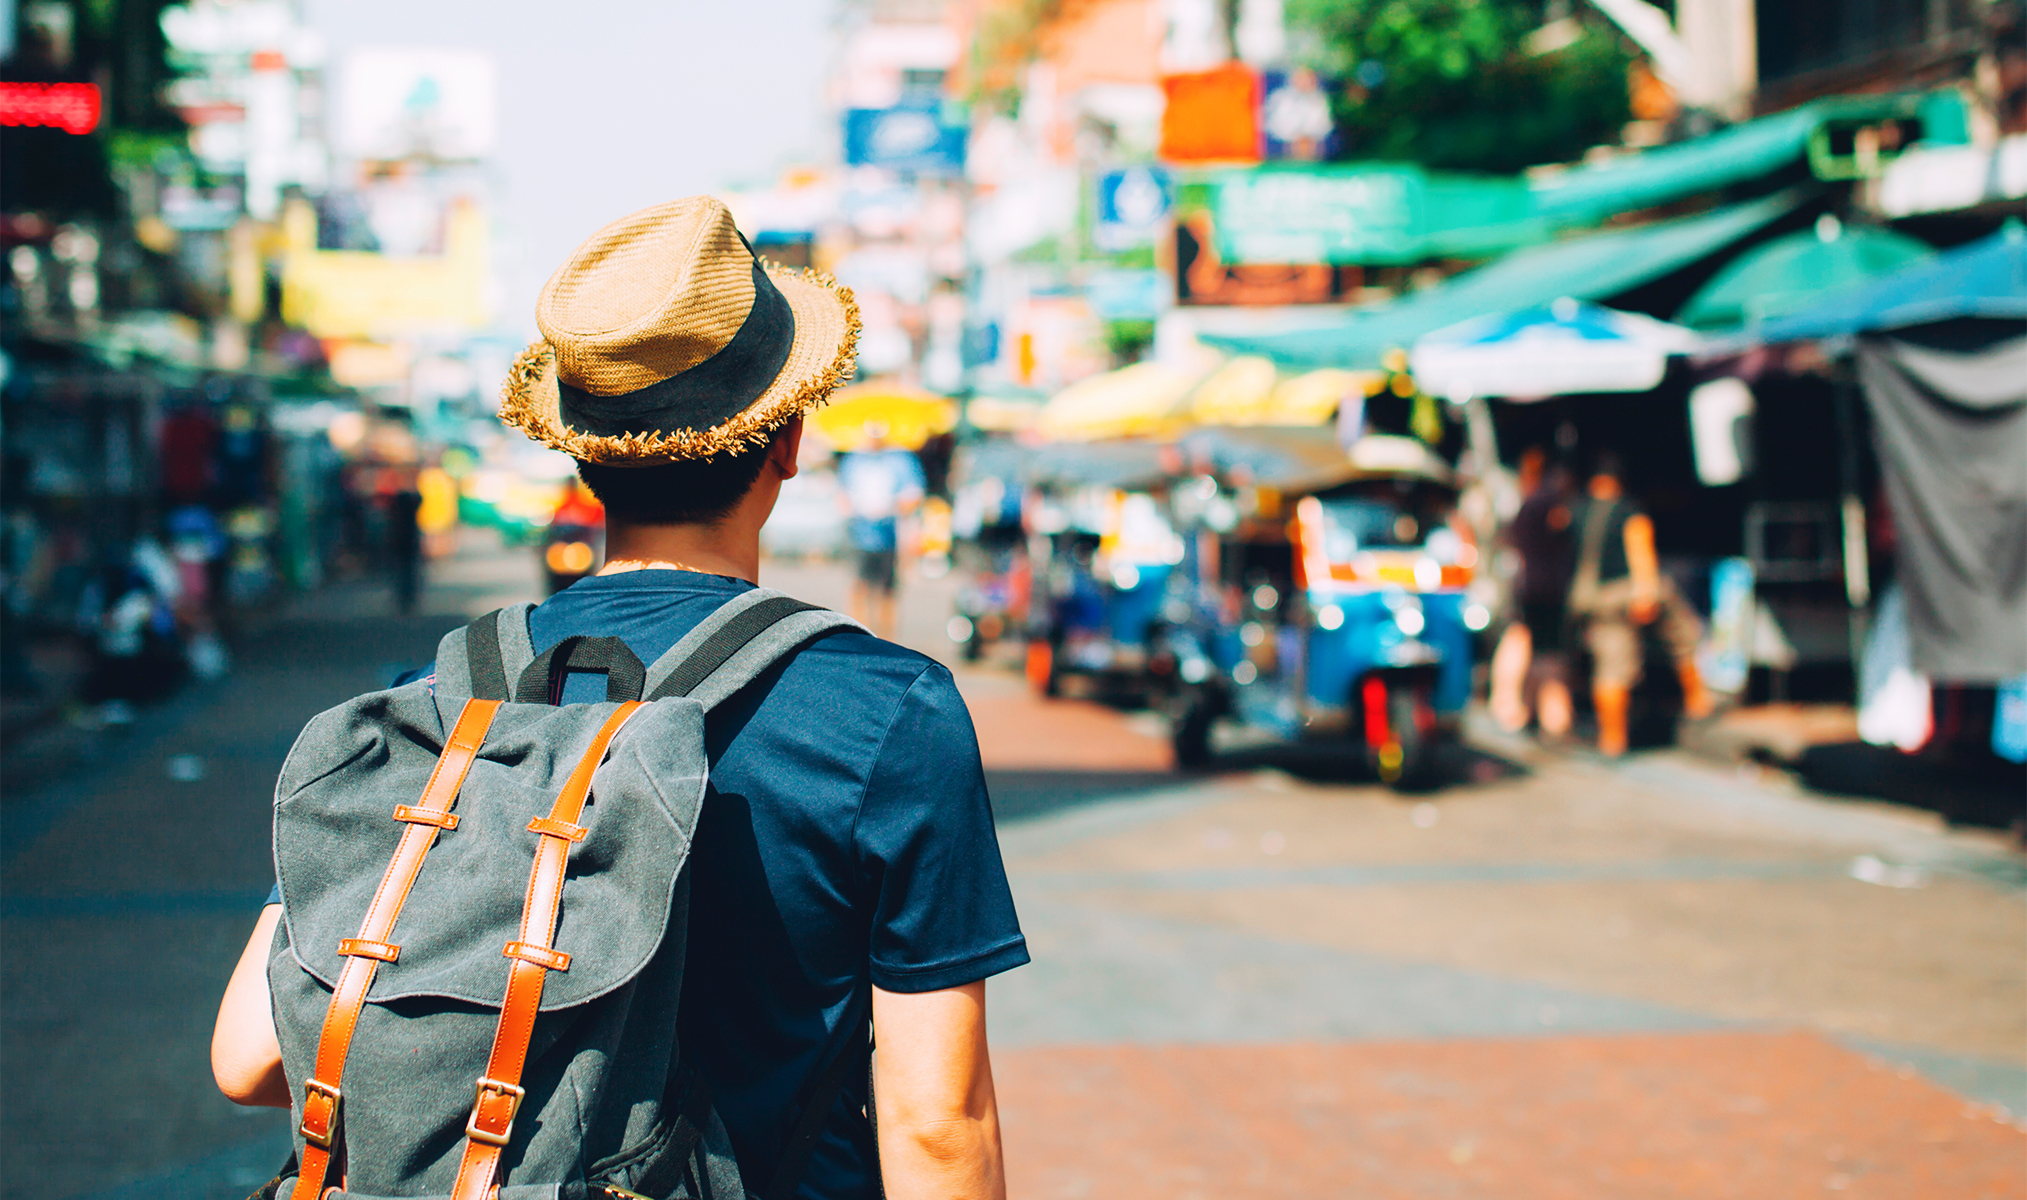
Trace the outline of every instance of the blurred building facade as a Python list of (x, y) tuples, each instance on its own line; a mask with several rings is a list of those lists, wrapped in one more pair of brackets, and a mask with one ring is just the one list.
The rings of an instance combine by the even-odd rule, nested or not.
[(292, 0), (138, 0), (108, 5), (45, 0), (12, 6), (0, 82), (0, 249), (0, 341), (4, 341), (7, 670), (10, 707), (108, 696), (103, 647), (120, 596), (148, 597), (154, 638), (170, 648), (164, 677), (223, 668), (210, 647), (235, 610), (323, 580), (331, 570), (371, 567), (380, 553), (385, 492), (415, 487), (445, 429), (464, 419), (481, 392), (471, 354), (499, 358), (482, 339), (492, 320), (483, 161), (496, 133), (493, 64), (469, 52), (389, 48), (333, 60)]
[[(1747, 580), (1769, 646), (1737, 650), (1741, 673), (1850, 698), (1873, 635), (1875, 595), (1899, 570), (1880, 460), (1850, 359), (1821, 346), (1671, 371), (1652, 395), (1504, 405), (1483, 426), (1500, 436), (1475, 446), (1462, 396), (1427, 396), (1405, 366), (1414, 340), (1440, 326), (1575, 297), (1712, 331), (1757, 321), (1832, 286), (1849, 290), (1927, 255), (1987, 238), (2027, 210), (2027, 7), (2016, 0), (1912, 0), (1908, 3), (1594, 0), (1588, 3), (1387, 6), (1413, 36), (1376, 35), (1365, 6), (1273, 0), (1100, 0), (1055, 4), (950, 2), (939, 13), (965, 50), (943, 93), (968, 107), (964, 176), (964, 390), (1002, 426), (1010, 406), (1121, 405), (1125, 392), (1150, 387), (1149, 421), (1043, 421), (1047, 429), (1164, 430), (1216, 412), (1274, 420), (1271, 399), (1295, 373), (1334, 369), (1340, 430), (1412, 434), (1487, 477), (1526, 445), (1558, 447), (1576, 468), (1611, 448), (1635, 460), (1670, 563), (1693, 595), (1715, 598), (1714, 573)], [(1715, 461), (1718, 425), (1783, 454), (1781, 471)], [(1084, 390), (1070, 385), (1146, 358), (1164, 368)], [(1469, 61), (1462, 74), (1434, 66), (1449, 39)]]

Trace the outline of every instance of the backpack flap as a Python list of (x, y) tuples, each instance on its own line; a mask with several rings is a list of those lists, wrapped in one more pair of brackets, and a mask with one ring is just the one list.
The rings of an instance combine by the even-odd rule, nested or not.
[[(380, 968), (368, 1001), (380, 1004), (434, 996), (497, 1009), (510, 966), (501, 949), (518, 938), (528, 876), (539, 838), (528, 822), (544, 816), (614, 704), (570, 706), (503, 704), (455, 805), (456, 827), (439, 833), (391, 936), (400, 954)], [(392, 817), (395, 804), (413, 804), (426, 783), (445, 734), (433, 696), (412, 685), (359, 698), (313, 720), (286, 765), (277, 791), (275, 853), (291, 954), (305, 971), (332, 988), (344, 966), (339, 941), (355, 937), (406, 825)], [(676, 880), (687, 855), (706, 784), (701, 704), (669, 700), (646, 706), (635, 715), (593, 777), (591, 798), (579, 822), (588, 832), (571, 850), (555, 948), (571, 956), (569, 968), (552, 972), (542, 995), (542, 1012), (578, 1006), (623, 986), (655, 955), (667, 930)]]

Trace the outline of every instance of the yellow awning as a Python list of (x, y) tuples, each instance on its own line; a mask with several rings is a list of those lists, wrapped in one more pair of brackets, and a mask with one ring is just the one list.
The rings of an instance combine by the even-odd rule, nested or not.
[(1085, 379), (1061, 391), (1044, 406), (1037, 429), (1048, 438), (1060, 441), (1088, 441), (1121, 437), (1145, 436), (1169, 432), (1187, 423), (1186, 399), (1202, 374), (1157, 362), (1143, 362)]
[(1373, 373), (1324, 368), (1290, 378), (1280, 378), (1270, 360), (1259, 356), (1238, 356), (1225, 363), (1198, 387), (1189, 401), (1190, 418), (1197, 424), (1209, 426), (1313, 426), (1328, 423), (1345, 396), (1357, 394)]
[(1037, 399), (996, 397), (987, 395), (973, 397), (966, 406), (966, 415), (973, 426), (986, 432), (1019, 433), (1035, 428), (1044, 405)]
[(1363, 394), (1370, 379), (1382, 377), (1382, 373), (1323, 368), (1287, 379), (1276, 387), (1267, 405), (1271, 416), (1267, 423), (1279, 425), (1314, 426), (1329, 422), (1345, 398)]
[(1238, 356), (1227, 361), (1197, 387), (1190, 400), (1189, 414), (1193, 422), (1203, 425), (1249, 425), (1265, 423), (1277, 378), (1276, 368), (1268, 359), (1258, 356)]
[(815, 410), (811, 417), (818, 431), (839, 450), (850, 451), (863, 447), (874, 433), (879, 433), (888, 445), (911, 450), (919, 449), (931, 436), (954, 429), (959, 409), (953, 401), (925, 392), (877, 382), (848, 386), (835, 393), (830, 403)]

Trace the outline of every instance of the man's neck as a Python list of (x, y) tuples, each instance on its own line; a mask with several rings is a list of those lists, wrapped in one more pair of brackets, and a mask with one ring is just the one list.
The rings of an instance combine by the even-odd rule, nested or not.
[(609, 523), (606, 535), (606, 566), (598, 573), (602, 575), (645, 569), (680, 569), (743, 579), (758, 584), (760, 552), (757, 525), (748, 530), (735, 514), (719, 524), (643, 525)]
[(608, 520), (606, 535), (606, 564), (600, 575), (643, 569), (680, 569), (733, 577), (758, 585), (761, 528), (772, 513), (783, 482), (796, 474), (796, 455), (800, 444), (801, 416), (797, 416), (772, 436), (758, 477), (740, 500), (716, 522), (654, 525)]

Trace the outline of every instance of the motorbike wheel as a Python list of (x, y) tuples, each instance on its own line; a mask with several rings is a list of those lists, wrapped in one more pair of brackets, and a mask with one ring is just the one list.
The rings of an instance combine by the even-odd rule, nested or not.
[(1187, 771), (1202, 770), (1210, 765), (1213, 757), (1209, 739), (1216, 712), (1209, 700), (1201, 695), (1191, 695), (1182, 699), (1171, 723), (1171, 742), (1177, 769)]
[(1437, 760), (1440, 738), (1428, 680), (1369, 676), (1361, 686), (1361, 700), (1365, 706), (1377, 706), (1385, 715), (1385, 739), (1375, 739), (1376, 724), (1368, 720), (1365, 747), (1368, 764), (1380, 780), (1399, 792), (1418, 792), (1433, 789), (1438, 782)]

